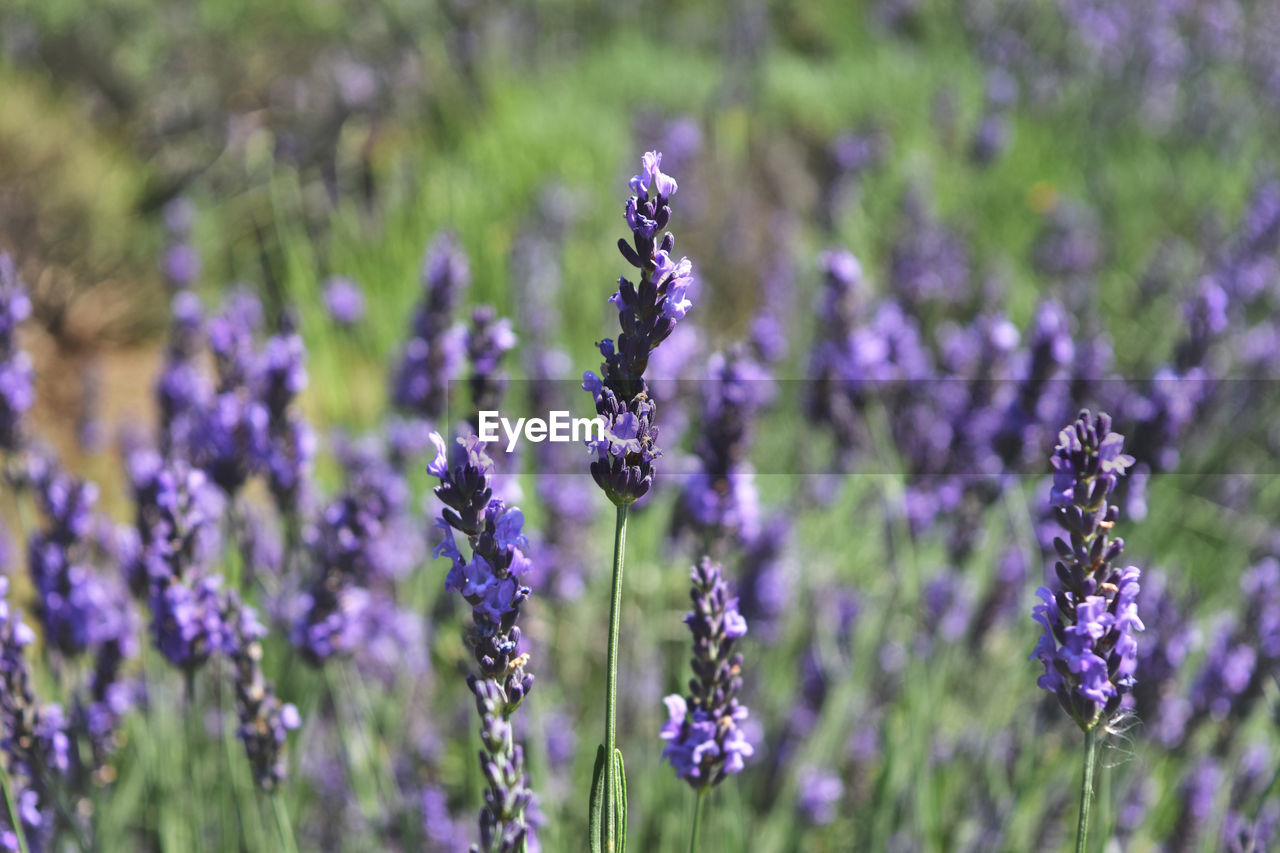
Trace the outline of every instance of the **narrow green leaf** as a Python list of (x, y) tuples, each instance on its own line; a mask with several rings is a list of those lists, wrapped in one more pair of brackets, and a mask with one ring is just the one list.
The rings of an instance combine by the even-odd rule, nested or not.
[(605, 745), (599, 745), (593, 772), (593, 779), (591, 788), (589, 812), (589, 841), (591, 853), (603, 853), (604, 808), (605, 756)]
[(615, 805), (617, 841), (617, 853), (625, 853), (626, 847), (627, 825), (627, 799), (625, 773), (622, 754), (620, 750), (615, 749), (614, 759), (616, 780), (615, 793)]

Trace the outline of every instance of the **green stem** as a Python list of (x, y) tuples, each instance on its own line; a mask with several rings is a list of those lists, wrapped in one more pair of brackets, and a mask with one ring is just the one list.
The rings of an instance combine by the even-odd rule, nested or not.
[(614, 758), (617, 739), (616, 722), (618, 653), (618, 643), (620, 630), (623, 574), (628, 507), (622, 505), (617, 507), (611, 592), (610, 627), (608, 646), (608, 667), (606, 684), (605, 778), (604, 801), (604, 822), (606, 829), (606, 850), (610, 853), (618, 849), (615, 811), (616, 762)]
[(12, 826), (18, 842), (20, 853), (29, 853), (27, 843), (17, 807), (13, 797), (13, 791), (9, 776), (4, 767), (0, 763), (0, 786), (3, 790), (4, 798)]
[(706, 788), (699, 788), (696, 795), (690, 837), (689, 848), (689, 853), (697, 853), (701, 819), (703, 804), (706, 792)]
[(1084, 761), (1077, 835), (1076, 853), (1082, 853), (1086, 850), (1090, 807), (1093, 795), (1094, 766), (1096, 762), (1097, 736), (1096, 725), (1086, 730), (1085, 739)]
[(277, 826), (282, 841), (284, 853), (298, 853), (298, 849), (294, 829), (281, 793), (277, 791), (272, 793), (270, 797), (273, 804)]

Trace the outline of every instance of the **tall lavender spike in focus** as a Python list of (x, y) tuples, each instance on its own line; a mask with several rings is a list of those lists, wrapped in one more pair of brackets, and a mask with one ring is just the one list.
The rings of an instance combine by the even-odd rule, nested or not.
[(1045, 669), (1037, 684), (1055, 695), (1069, 715), (1086, 732), (1110, 719), (1120, 708), (1123, 698), (1132, 689), (1137, 658), (1136, 632), (1145, 629), (1136, 612), (1140, 572), (1136, 567), (1114, 568), (1112, 564), (1123, 550), (1123, 540), (1108, 537), (1120, 511), (1107, 501), (1119, 478), (1135, 460), (1122, 452), (1123, 437), (1111, 431), (1111, 418), (1103, 413), (1092, 419), (1089, 410), (1082, 410), (1075, 422), (1062, 430), (1051, 462), (1054, 472), (1051, 499), (1055, 519), (1067, 537), (1056, 537), (1053, 544), (1060, 558), (1054, 566), (1059, 588), (1040, 587), (1033, 617), (1045, 630), (1031, 658), (1040, 660)]
[(690, 696), (672, 694), (663, 699), (669, 715), (659, 735), (667, 743), (662, 754), (679, 776), (696, 789), (705, 789), (720, 783), (727, 775), (740, 772), (754, 751), (740, 724), (749, 717), (747, 708), (739, 703), (737, 698), (742, 686), (741, 672), (742, 656), (733, 652), (734, 643), (747, 633), (747, 623), (738, 611), (737, 599), (731, 597), (719, 565), (706, 557), (691, 571), (693, 608), (684, 619), (693, 634), (694, 655), (691, 662), (695, 677), (689, 681)]
[(16, 263), (8, 253), (0, 251), (0, 454), (11, 454), (20, 449), (22, 442), (21, 419), (34, 403), (33, 370), (29, 356), (18, 347), (16, 328), (31, 315), (31, 303), (19, 278)]
[(392, 401), (402, 412), (435, 421), (444, 415), (448, 401), (448, 381), (457, 376), (465, 356), (465, 328), (454, 321), (453, 316), (459, 297), (470, 281), (469, 263), (455, 236), (449, 232), (443, 232), (429, 245), (422, 267), (423, 298), (414, 315), (410, 337), (395, 371), (392, 382)]
[[(521, 511), (493, 497), (494, 464), (475, 435), (459, 440), (460, 457), (451, 467), (444, 439), (437, 432), (431, 436), (438, 452), (427, 471), (441, 481), (434, 491), (445, 507), (435, 525), (444, 532), (434, 555), (450, 558), (451, 566), (445, 581), (445, 589), (458, 592), (472, 606), (473, 624), (468, 637), (479, 671), (467, 678), (481, 719), (481, 765), (487, 784), (480, 820), (480, 847), (484, 851), (520, 851), (537, 845), (530, 816), (537, 804), (525, 771), (523, 747), (514, 743), (511, 717), (532, 688), (533, 676), (525, 671), (528, 655), (520, 651), (521, 633), (515, 623), (531, 591), (522, 582), (531, 565), (521, 549), (527, 547)], [(455, 531), (464, 535), (472, 553), (465, 559), (455, 539)]]
[(597, 344), (604, 359), (600, 377), (591, 372), (584, 373), (583, 388), (593, 395), (597, 412), (605, 421), (606, 433), (603, 441), (588, 442), (595, 458), (591, 465), (592, 477), (616, 506), (628, 506), (647, 493), (651, 485), (656, 461), (662, 451), (657, 447), (656, 408), (643, 377), (651, 352), (665, 340), (692, 305), (686, 294), (694, 277), (689, 259), (672, 260), (675, 238), (671, 231), (663, 232), (670, 218), (669, 198), (677, 191), (677, 181), (661, 172), (661, 153), (648, 151), (642, 159), (642, 171), (629, 182), (634, 194), (627, 202), (623, 214), (632, 233), (632, 242), (620, 238), (618, 246), (625, 260), (641, 272), (638, 285), (621, 276), (617, 292), (608, 300), (617, 308), (622, 331), (616, 341), (606, 338)]

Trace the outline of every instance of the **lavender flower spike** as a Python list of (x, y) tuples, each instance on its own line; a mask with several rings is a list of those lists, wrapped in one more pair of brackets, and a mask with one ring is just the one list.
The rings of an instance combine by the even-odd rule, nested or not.
[(1054, 473), (1050, 497), (1055, 519), (1068, 538), (1056, 537), (1053, 544), (1060, 557), (1054, 566), (1059, 589), (1038, 588), (1041, 603), (1033, 609), (1033, 618), (1045, 629), (1031, 657), (1045, 666), (1038, 685), (1052, 693), (1085, 734), (1085, 743), (1076, 851), (1083, 851), (1086, 843), (1099, 729), (1104, 730), (1120, 709), (1123, 698), (1133, 689), (1137, 657), (1136, 631), (1145, 630), (1137, 611), (1140, 571), (1136, 567), (1116, 568), (1111, 565), (1123, 550), (1123, 540), (1108, 538), (1120, 508), (1107, 502), (1121, 475), (1134, 463), (1133, 457), (1122, 453), (1123, 437), (1111, 431), (1111, 417), (1101, 413), (1093, 420), (1088, 410), (1082, 410), (1074, 423), (1062, 429), (1051, 463)]
[(661, 153), (645, 153), (641, 172), (629, 182), (636, 195), (627, 200), (623, 214), (632, 233), (632, 241), (620, 239), (618, 245), (625, 260), (640, 271), (638, 285), (623, 277), (610, 300), (618, 310), (622, 332), (616, 340), (607, 338), (597, 344), (604, 359), (600, 376), (587, 371), (582, 387), (593, 395), (597, 413), (606, 421), (606, 439), (588, 443), (596, 458), (591, 465), (592, 477), (616, 506), (628, 506), (649, 491), (656, 459), (662, 454), (657, 446), (656, 409), (643, 377), (651, 352), (660, 345), (692, 306), (687, 294), (694, 277), (689, 259), (673, 260), (674, 234), (663, 231), (670, 218), (669, 199), (677, 191), (676, 181), (660, 171)]
[(1054, 567), (1060, 588), (1041, 587), (1037, 592), (1042, 602), (1033, 609), (1033, 617), (1045, 630), (1031, 659), (1037, 659), (1046, 667), (1038, 685), (1056, 695), (1064, 708), (1085, 732), (1112, 717), (1120, 708), (1121, 700), (1133, 687), (1138, 648), (1134, 633), (1144, 629), (1136, 607), (1140, 573), (1136, 567), (1116, 568), (1111, 565), (1123, 550), (1123, 540), (1108, 538), (1120, 510), (1107, 501), (1119, 478), (1134, 462), (1133, 457), (1122, 453), (1123, 436), (1110, 431), (1111, 417), (1101, 413), (1093, 421), (1085, 409), (1073, 424), (1062, 430), (1051, 462), (1054, 472), (1051, 500), (1055, 518), (1066, 535), (1053, 541), (1060, 558)]
[(33, 371), (30, 359), (17, 345), (16, 328), (31, 314), (31, 304), (19, 279), (16, 265), (10, 255), (0, 251), (0, 454), (16, 453), (22, 443), (21, 418), (34, 402)]
[(700, 791), (718, 784), (729, 774), (741, 772), (754, 750), (739, 724), (748, 717), (748, 710), (737, 701), (742, 684), (741, 673), (742, 656), (733, 652), (734, 642), (747, 633), (747, 623), (739, 613), (736, 598), (731, 598), (719, 565), (704, 557), (691, 573), (693, 609), (684, 618), (694, 636), (692, 666), (695, 676), (689, 683), (691, 693), (687, 698), (677, 694), (665, 697), (669, 718), (662, 728), (661, 738), (667, 742), (662, 755), (674, 768), (678, 776)]
[[(467, 678), (481, 719), (481, 765), (487, 784), (480, 820), (480, 846), (472, 848), (487, 853), (535, 849), (536, 843), (530, 818), (536, 810), (536, 800), (528, 785), (522, 746), (514, 743), (511, 718), (533, 685), (533, 675), (525, 672), (528, 655), (520, 652), (521, 632), (515, 624), (531, 590), (521, 582), (531, 566), (522, 549), (528, 547), (521, 511), (493, 497), (493, 464), (476, 435), (458, 440), (462, 457), (450, 466), (445, 441), (438, 433), (431, 434), (438, 454), (427, 470), (442, 483), (434, 491), (445, 507), (436, 524), (444, 533), (434, 555), (448, 557), (452, 564), (445, 581), (446, 589), (458, 592), (472, 607), (473, 625), (467, 637), (479, 669)], [(454, 533), (462, 533), (469, 547), (470, 559), (464, 558)]]

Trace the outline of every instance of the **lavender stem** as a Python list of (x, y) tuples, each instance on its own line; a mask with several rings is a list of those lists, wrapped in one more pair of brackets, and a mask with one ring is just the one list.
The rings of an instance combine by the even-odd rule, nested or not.
[(1086, 847), (1090, 807), (1093, 796), (1094, 767), (1096, 763), (1097, 735), (1096, 725), (1087, 729), (1085, 733), (1085, 739), (1084, 762), (1077, 836), (1076, 853), (1084, 853)]
[(20, 853), (29, 853), (29, 850), (17, 807), (12, 795), (12, 788), (8, 774), (1, 761), (0, 763), (0, 789), (3, 789), (4, 798), (12, 826), (18, 842)]
[(628, 516), (628, 504), (617, 505), (612, 578), (606, 704), (604, 823), (606, 836), (605, 851), (618, 851), (615, 795), (617, 782), (615, 754), (617, 737), (616, 724), (618, 649), (621, 615), (622, 587), (626, 531)]
[(703, 787), (697, 790), (696, 795), (691, 830), (689, 846), (689, 853), (695, 853), (698, 849), (698, 843), (703, 803), (706, 794), (707, 788)]
[(277, 826), (285, 853), (298, 853), (298, 849), (292, 822), (282, 795), (278, 789), (270, 794), (273, 805)]

